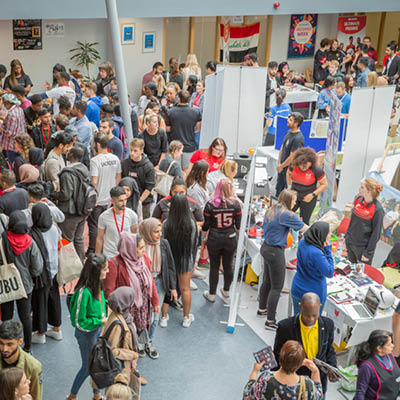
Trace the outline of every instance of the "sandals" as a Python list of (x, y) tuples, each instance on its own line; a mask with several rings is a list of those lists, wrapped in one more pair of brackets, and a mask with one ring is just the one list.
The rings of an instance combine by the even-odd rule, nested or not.
[(153, 359), (157, 359), (159, 358), (159, 354), (152, 343), (153, 342), (149, 342), (145, 347), (145, 351), (150, 358)]

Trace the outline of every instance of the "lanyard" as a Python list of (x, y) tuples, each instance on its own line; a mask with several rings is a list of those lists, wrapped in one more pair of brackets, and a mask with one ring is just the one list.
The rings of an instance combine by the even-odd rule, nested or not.
[(119, 234), (120, 235), (123, 230), (124, 224), (125, 211), (123, 211), (122, 215), (122, 219), (121, 230), (119, 227), (118, 223), (114, 209), (113, 210), (114, 219), (117, 230)]
[(100, 287), (99, 290), (99, 297), (101, 305), (101, 307), (102, 315), (105, 316), (103, 306), (101, 291)]
[(43, 138), (45, 142), (45, 144), (47, 144), (49, 140), (50, 134), (50, 125), (47, 130), (47, 135), (45, 135), (44, 130), (42, 124), (41, 126), (41, 130)]

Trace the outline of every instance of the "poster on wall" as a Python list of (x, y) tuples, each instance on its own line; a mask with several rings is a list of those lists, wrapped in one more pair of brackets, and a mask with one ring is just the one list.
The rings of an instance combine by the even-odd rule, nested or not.
[(19, 20), (13, 20), (13, 50), (42, 50), (42, 19), (21, 19)]
[(337, 39), (339, 43), (339, 47), (343, 49), (347, 53), (351, 49), (354, 54), (357, 49), (362, 42), (363, 38), (366, 33), (366, 26), (367, 16), (352, 16), (344, 17), (342, 16), (338, 18), (338, 30)]
[(291, 15), (289, 35), (288, 58), (307, 58), (314, 56), (315, 44), (317, 28), (318, 14), (297, 14), (295, 15)]
[(64, 23), (54, 22), (46, 22), (44, 26), (45, 35), (47, 36), (60, 37), (64, 37), (65, 33), (65, 27)]
[[(227, 46), (229, 50), (229, 63), (242, 63), (246, 54), (252, 53), (256, 53), (258, 45), (260, 28), (260, 22), (249, 25), (241, 26), (234, 26), (230, 25), (228, 38), (227, 39)], [(224, 50), (225, 24), (220, 24), (220, 52), (219, 61), (223, 63)]]
[(335, 184), (336, 163), (340, 132), (340, 123), (342, 103), (335, 94), (332, 94), (330, 104), (330, 114), (327, 139), (326, 144), (326, 150), (324, 164), (324, 170), (328, 185), (328, 188), (321, 194), (320, 205), (323, 212), (327, 211), (331, 207), (332, 207)]

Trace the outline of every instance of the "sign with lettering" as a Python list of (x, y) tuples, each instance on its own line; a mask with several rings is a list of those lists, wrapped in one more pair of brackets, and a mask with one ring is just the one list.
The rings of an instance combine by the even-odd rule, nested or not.
[(291, 16), (289, 35), (288, 58), (300, 58), (313, 57), (314, 55), (318, 15), (316, 14), (297, 14)]
[(42, 50), (42, 19), (20, 19), (18, 20), (13, 20), (13, 50)]
[(337, 38), (339, 45), (346, 53), (351, 51), (353, 55), (361, 44), (364, 37), (366, 33), (366, 26), (367, 18), (364, 14), (364, 16), (358, 16), (338, 17), (338, 31)]

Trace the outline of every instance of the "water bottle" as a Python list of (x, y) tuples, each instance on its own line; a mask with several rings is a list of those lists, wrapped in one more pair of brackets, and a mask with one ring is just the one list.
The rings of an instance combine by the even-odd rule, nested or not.
[(260, 246), (262, 243), (262, 239), (263, 241), (262, 234), (262, 227), (259, 225), (257, 225), (256, 236), (256, 241)]
[(297, 248), (298, 244), (299, 235), (299, 231), (292, 229), (291, 233), (293, 240), (292, 248)]

